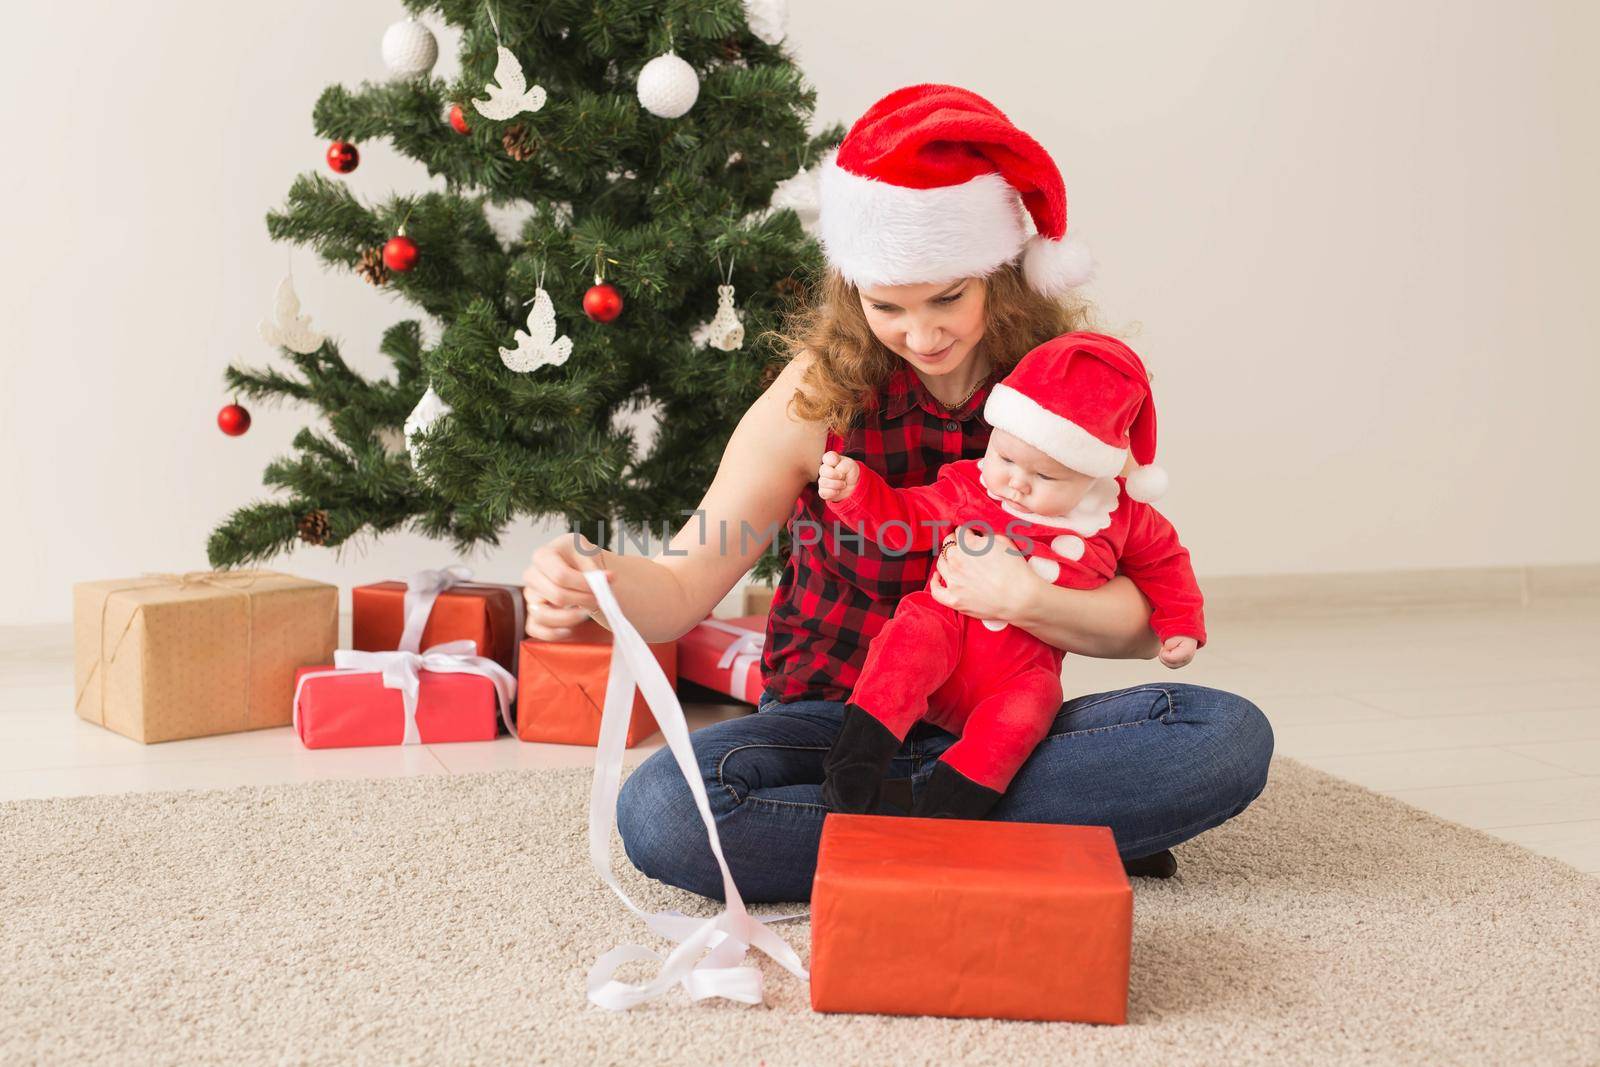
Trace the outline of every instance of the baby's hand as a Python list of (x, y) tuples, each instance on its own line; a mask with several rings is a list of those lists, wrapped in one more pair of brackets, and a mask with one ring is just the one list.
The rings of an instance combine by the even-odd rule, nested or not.
[(1195, 638), (1187, 636), (1174, 636), (1163, 642), (1159, 655), (1161, 662), (1171, 669), (1181, 668), (1192, 661), (1198, 648), (1198, 643)]
[(843, 500), (851, 495), (859, 481), (860, 475), (860, 466), (858, 462), (849, 457), (841, 455), (833, 451), (829, 451), (823, 456), (818, 478), (819, 494), (824, 501)]

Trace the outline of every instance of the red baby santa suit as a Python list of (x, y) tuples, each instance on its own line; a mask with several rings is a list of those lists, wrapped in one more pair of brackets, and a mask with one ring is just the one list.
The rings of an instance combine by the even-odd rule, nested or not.
[[(1118, 340), (1091, 333), (1070, 333), (1031, 351), (990, 395), (984, 413), (993, 426), (1016, 435), (1073, 469), (1099, 479), (1069, 516), (1032, 515), (987, 492), (981, 481), (981, 460), (947, 464), (930, 486), (893, 491), (876, 473), (863, 467), (852, 495), (828, 505), (845, 524), (895, 549), (930, 551), (956, 526), (977, 526), (1007, 536), (1028, 557), (1031, 569), (1054, 584), (1075, 588), (1095, 588), (1120, 572), (1128, 575), (1153, 605), (1152, 626), (1162, 639), (1183, 634), (1205, 642), (1201, 595), (1184, 549), (1170, 523), (1117, 478), (1130, 454), (1142, 466), (1129, 481), (1147, 489), (1165, 477), (1150, 465), (1155, 452), (1155, 421), (1147, 374), (1137, 356)], [(942, 762), (985, 796), (996, 801), (1038, 742), (1045, 736), (1061, 705), (1061, 652), (1018, 628), (995, 628), (940, 604), (925, 590), (908, 595), (873, 642), (849, 703), (884, 726), (897, 742), (921, 718), (963, 736), (945, 752)]]

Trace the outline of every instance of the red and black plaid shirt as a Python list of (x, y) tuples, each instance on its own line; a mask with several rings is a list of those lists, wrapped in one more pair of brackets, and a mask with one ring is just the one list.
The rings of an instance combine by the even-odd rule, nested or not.
[[(792, 551), (769, 613), (762, 667), (765, 690), (784, 702), (803, 700), (845, 701), (856, 680), (871, 640), (891, 616), (902, 597), (925, 586), (934, 560), (929, 553), (892, 554), (836, 524), (812, 483), (801, 492), (789, 522)], [(826, 447), (864, 463), (896, 488), (930, 484), (945, 463), (982, 456), (991, 430), (980, 416), (991, 383), (987, 382), (956, 411), (946, 411), (928, 392), (909, 364), (899, 365), (875, 404), (843, 438), (830, 431)]]

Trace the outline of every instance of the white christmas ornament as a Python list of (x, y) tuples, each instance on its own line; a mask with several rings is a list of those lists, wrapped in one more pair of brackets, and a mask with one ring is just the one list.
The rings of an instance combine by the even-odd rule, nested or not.
[(653, 115), (669, 119), (681, 117), (693, 107), (699, 92), (699, 78), (693, 67), (673, 53), (669, 52), (650, 60), (639, 73), (637, 84), (637, 95), (642, 106)]
[(780, 43), (786, 36), (787, 8), (787, 0), (745, 0), (744, 7), (747, 21), (753, 34), (765, 43), (774, 46)]
[(544, 289), (537, 288), (527, 322), (528, 330), (515, 332), (515, 348), (500, 347), (499, 351), (502, 361), (509, 369), (519, 372), (530, 372), (544, 366), (559, 366), (565, 363), (571, 354), (573, 342), (569, 336), (556, 337), (557, 327), (552, 301)]
[(718, 285), (718, 309), (709, 326), (706, 339), (711, 346), (723, 351), (732, 351), (741, 347), (744, 337), (744, 327), (737, 314), (734, 305), (734, 287), (730, 284)]
[(509, 49), (499, 45), (497, 49), (498, 57), (494, 82), (484, 87), (488, 98), (472, 100), (474, 108), (485, 117), (499, 121), (507, 120), (524, 111), (537, 112), (545, 105), (547, 95), (545, 90), (537, 85), (529, 87), (519, 61)]
[(427, 27), (414, 19), (407, 18), (388, 27), (382, 41), (382, 56), (387, 67), (398, 77), (412, 77), (426, 75), (431, 71), (438, 57), (438, 45), (435, 37)]
[(805, 232), (815, 235), (820, 217), (820, 187), (818, 171), (814, 168), (803, 168), (794, 175), (778, 183), (771, 197), (770, 205), (773, 210), (791, 209), (797, 214)]
[(273, 319), (262, 319), (258, 326), (261, 335), (268, 344), (289, 349), (300, 354), (311, 354), (321, 348), (325, 340), (325, 335), (311, 328), (309, 316), (300, 314), (300, 301), (293, 287), (292, 276), (286, 275), (277, 287)]
[(443, 418), (454, 410), (439, 397), (430, 384), (418, 404), (404, 422), (404, 434), (407, 450), (410, 456), (414, 470), (421, 472), (417, 438), (429, 430)]

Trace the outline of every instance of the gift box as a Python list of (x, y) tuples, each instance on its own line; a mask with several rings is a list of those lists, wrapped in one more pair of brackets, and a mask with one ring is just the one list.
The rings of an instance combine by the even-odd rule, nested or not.
[(759, 703), (763, 687), (760, 665), (767, 616), (753, 615), (731, 619), (706, 619), (678, 640), (678, 677), (751, 704)]
[[(579, 626), (570, 640), (555, 642), (524, 640), (521, 645), (517, 701), (516, 731), (521, 740), (593, 746), (597, 743), (612, 654), (612, 634), (591, 620)], [(641, 692), (635, 694), (626, 741), (628, 748), (657, 732), (658, 728)], [(677, 681), (677, 645), (668, 641), (648, 645), (671, 684)]]
[(510, 729), (509, 712), (515, 689), (514, 678), (494, 661), (472, 655), (471, 642), (463, 641), (430, 648), (427, 653), (339, 651), (332, 666), (305, 668), (298, 672), (294, 701), (294, 725), (298, 736), (307, 749), (495, 740), (502, 718)]
[(267, 570), (209, 572), (78, 583), (74, 588), (75, 712), (82, 718), (145, 743), (289, 725), (297, 669), (329, 660), (338, 636), (338, 587)]
[(517, 645), (521, 639), (523, 601), (521, 587), (467, 581), (471, 573), (460, 566), (437, 571), (423, 571), (408, 582), (388, 581), (359, 586), (352, 590), (352, 648), (365, 651), (405, 650), (414, 652), (457, 640), (473, 640), (477, 655), (492, 659), (514, 673), (517, 669)]
[(1119, 1023), (1126, 1022), (1133, 896), (1108, 827), (831, 814), (825, 818), (812, 894), (811, 1003), (816, 1011)]

